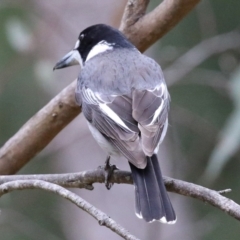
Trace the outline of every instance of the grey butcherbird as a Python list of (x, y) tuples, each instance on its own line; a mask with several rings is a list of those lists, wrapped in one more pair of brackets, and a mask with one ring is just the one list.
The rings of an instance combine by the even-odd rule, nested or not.
[(82, 106), (82, 111), (88, 122), (89, 128), (92, 134), (98, 143), (110, 156), (119, 155), (126, 157), (129, 162), (135, 187), (136, 207), (136, 213), (138, 217), (143, 218), (148, 222), (158, 220), (164, 223), (172, 224), (176, 222), (176, 216), (164, 185), (157, 156), (158, 149), (166, 134), (168, 123), (168, 114), (170, 98), (161, 68), (154, 60), (140, 53), (135, 46), (131, 44), (121, 32), (109, 26), (103, 24), (100, 24), (89, 27), (81, 32), (74, 48), (71, 52), (64, 56), (56, 65), (53, 69), (58, 69), (78, 64), (82, 67), (78, 79), (76, 91), (76, 97), (78, 104)]

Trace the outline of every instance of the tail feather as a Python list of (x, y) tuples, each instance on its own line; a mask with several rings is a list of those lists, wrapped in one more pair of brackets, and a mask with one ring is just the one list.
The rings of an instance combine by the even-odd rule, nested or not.
[(166, 219), (168, 223), (175, 223), (176, 221), (176, 215), (171, 203), (171, 202), (168, 195), (163, 181), (161, 172), (159, 164), (157, 157), (157, 155), (153, 155), (151, 158), (153, 166), (157, 180), (157, 181), (159, 185), (161, 195), (166, 215)]
[(135, 187), (135, 202), (136, 214), (144, 219), (148, 222), (155, 221), (153, 220), (158, 220), (165, 223), (175, 223), (176, 219), (176, 216), (169, 198), (164, 185), (160, 168), (156, 154), (151, 157), (147, 157), (147, 165), (145, 169), (136, 168), (133, 164), (129, 163), (131, 168), (134, 183)]

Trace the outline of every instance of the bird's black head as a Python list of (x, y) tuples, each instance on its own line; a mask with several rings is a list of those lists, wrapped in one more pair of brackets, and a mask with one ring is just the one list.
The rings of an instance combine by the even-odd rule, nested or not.
[[(97, 24), (99, 25), (94, 25), (87, 28), (81, 32), (78, 39), (79, 41), (79, 47), (77, 48), (81, 55), (84, 63), (88, 57), (88, 56), (91, 51), (95, 47), (97, 53), (98, 49), (100, 51), (105, 47), (100, 47), (103, 46), (108, 46), (114, 48), (134, 48), (134, 47), (126, 38), (121, 32), (114, 28), (104, 24)], [(97, 47), (100, 46), (99, 48)]]
[(89, 27), (82, 31), (80, 34), (73, 50), (63, 57), (56, 65), (53, 69), (58, 69), (78, 64), (82, 65), (91, 58), (95, 56), (100, 53), (117, 48), (135, 48), (133, 44), (131, 44), (121, 32), (114, 28), (110, 26), (103, 24), (98, 24)]

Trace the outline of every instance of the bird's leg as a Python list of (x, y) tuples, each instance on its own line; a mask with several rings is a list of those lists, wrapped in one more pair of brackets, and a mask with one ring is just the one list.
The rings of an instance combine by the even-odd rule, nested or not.
[(105, 173), (105, 185), (108, 190), (110, 190), (113, 184), (114, 183), (110, 183), (109, 180), (111, 177), (114, 171), (115, 170), (119, 169), (115, 166), (117, 165), (111, 165), (110, 162), (110, 156), (108, 156), (105, 162), (105, 165), (101, 166), (101, 168), (105, 171), (104, 175)]

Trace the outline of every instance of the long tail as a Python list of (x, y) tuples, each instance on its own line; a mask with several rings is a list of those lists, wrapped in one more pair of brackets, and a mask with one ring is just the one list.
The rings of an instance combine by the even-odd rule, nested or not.
[(147, 165), (145, 169), (139, 169), (130, 163), (129, 163), (131, 168), (133, 180), (135, 187), (135, 201), (136, 215), (141, 218), (145, 219), (145, 221), (150, 222), (155, 220), (159, 220), (161, 222), (165, 223), (172, 224), (176, 222), (176, 216), (163, 182), (162, 176), (158, 160), (155, 154), (151, 157), (147, 157)]

